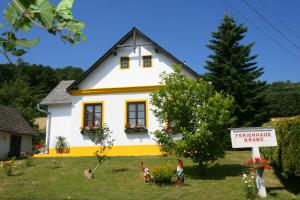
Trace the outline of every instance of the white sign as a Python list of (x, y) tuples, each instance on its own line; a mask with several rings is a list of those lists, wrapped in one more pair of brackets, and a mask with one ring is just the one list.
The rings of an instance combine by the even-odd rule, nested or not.
[(231, 131), (231, 137), (232, 147), (235, 148), (259, 147), (275, 146), (277, 146), (277, 142), (275, 133), (275, 129), (271, 128), (232, 128)]

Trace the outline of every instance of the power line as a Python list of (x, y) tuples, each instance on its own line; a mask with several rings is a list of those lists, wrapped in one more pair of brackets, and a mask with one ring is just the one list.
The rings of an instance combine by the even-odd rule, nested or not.
[(290, 44), (291, 44), (300, 51), (300, 47), (291, 40), (283, 33), (274, 25), (265, 17), (256, 9), (247, 1), (245, 0), (241, 1), (243, 2), (252, 10), (260, 17), (268, 24), (277, 32), (283, 37), (287, 40), (288, 40)]
[(268, 38), (275, 44), (282, 49), (295, 58), (300, 61), (300, 57), (299, 57), (287, 48), (281, 44), (270, 35), (257, 25), (245, 16), (238, 10), (233, 7), (224, 0), (223, 3), (238, 14), (239, 15), (251, 24), (261, 32), (264, 36)]
[(284, 22), (269, 6), (265, 3), (263, 2), (265, 1), (261, 0), (259, 2), (275, 17), (290, 33), (300, 41), (300, 37)]

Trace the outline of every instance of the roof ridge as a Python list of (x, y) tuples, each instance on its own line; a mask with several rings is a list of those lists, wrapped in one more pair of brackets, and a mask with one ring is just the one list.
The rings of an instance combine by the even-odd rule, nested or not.
[(83, 80), (93, 71), (105, 60), (115, 51), (116, 51), (118, 45), (123, 43), (129, 39), (133, 33), (137, 33), (138, 34), (145, 39), (148, 40), (157, 48), (163, 53), (175, 60), (178, 63), (182, 65), (182, 66), (196, 77), (199, 77), (200, 75), (192, 69), (185, 64), (185, 63), (181, 61), (173, 55), (159, 45), (134, 26), (132, 26), (134, 27), (117, 42), (106, 52), (91, 66), (77, 79), (69, 86), (68, 86), (67, 90), (76, 89), (78, 88), (79, 83)]

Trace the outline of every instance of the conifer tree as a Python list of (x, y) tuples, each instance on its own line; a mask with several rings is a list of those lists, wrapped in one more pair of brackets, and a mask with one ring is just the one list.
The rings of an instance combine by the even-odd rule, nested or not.
[(221, 23), (218, 28), (218, 31), (212, 33), (212, 38), (207, 46), (214, 52), (209, 57), (205, 67), (208, 71), (204, 76), (207, 81), (211, 82), (217, 91), (223, 91), (233, 96), (235, 100), (235, 104), (233, 109), (233, 113), (237, 118), (235, 126), (258, 126), (267, 119), (267, 114), (265, 96), (266, 82), (260, 81), (258, 79), (263, 73), (263, 68), (257, 66), (256, 55), (251, 55), (251, 49), (255, 43), (243, 44), (242, 41), (248, 28), (243, 24), (238, 25), (232, 17), (225, 15)]

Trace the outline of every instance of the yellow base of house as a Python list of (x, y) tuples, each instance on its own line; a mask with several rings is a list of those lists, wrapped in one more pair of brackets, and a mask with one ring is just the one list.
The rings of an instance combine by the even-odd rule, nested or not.
[[(160, 150), (159, 145), (132, 145), (130, 146), (113, 146), (111, 150), (108, 151), (108, 156), (143, 156), (158, 155), (162, 155), (162, 154)], [(52, 157), (68, 157), (89, 156), (94, 156), (96, 151), (100, 148), (96, 146), (78, 146), (76, 147), (70, 147), (69, 152), (67, 153), (57, 153), (55, 149), (56, 148), (50, 148), (49, 153), (47, 154), (36, 154), (33, 156), (37, 158)]]

